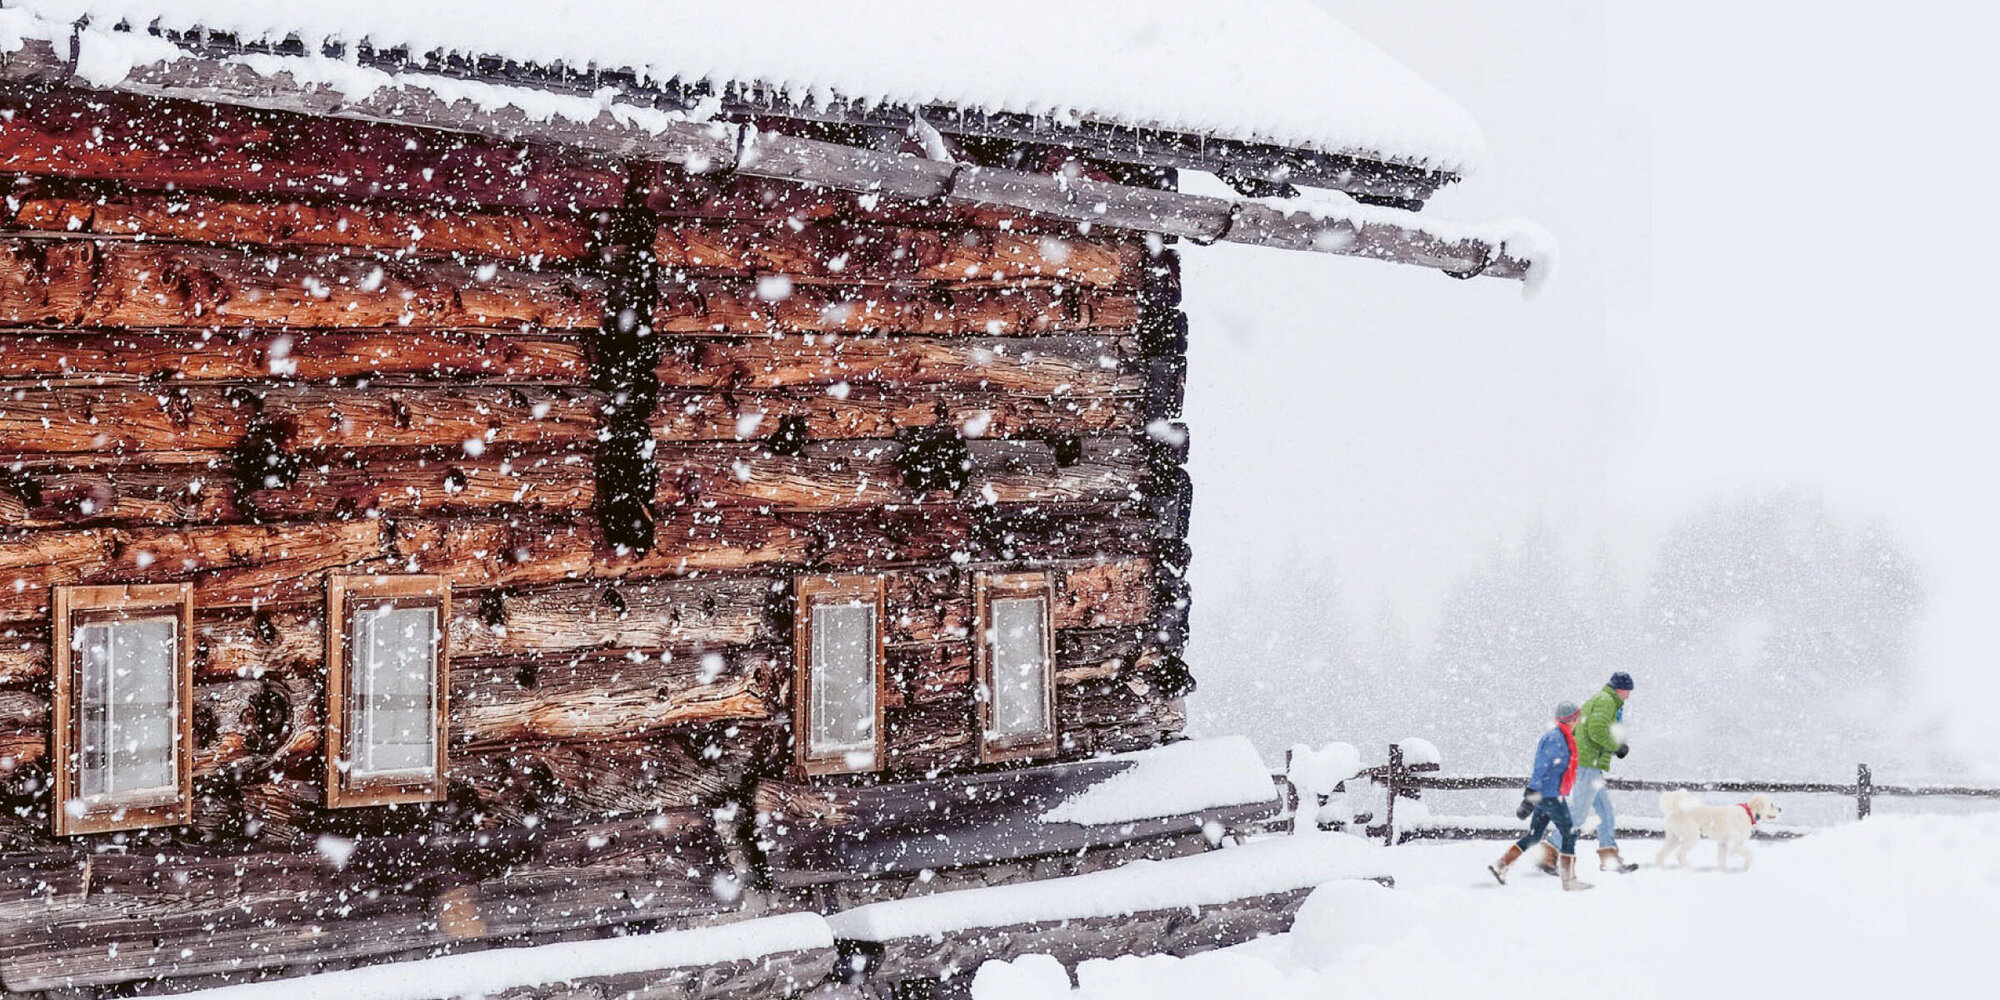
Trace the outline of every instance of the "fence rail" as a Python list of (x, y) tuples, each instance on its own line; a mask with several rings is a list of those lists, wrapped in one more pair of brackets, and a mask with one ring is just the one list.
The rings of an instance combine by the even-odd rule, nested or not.
[[(1518, 789), (1527, 786), (1526, 776), (1502, 775), (1444, 775), (1434, 762), (1407, 763), (1402, 745), (1390, 744), (1387, 764), (1364, 768), (1353, 780), (1366, 779), (1387, 789), (1386, 804), (1382, 823), (1369, 826), (1372, 816), (1356, 816), (1369, 836), (1382, 838), (1388, 846), (1407, 839), (1487, 836), (1496, 832), (1485, 827), (1434, 826), (1420, 830), (1399, 830), (1394, 818), (1398, 800), (1420, 801), (1424, 790), (1451, 791)], [(1878, 785), (1868, 764), (1859, 764), (1853, 782), (1800, 782), (1741, 780), (1674, 781), (1651, 779), (1608, 778), (1605, 784), (1615, 791), (1667, 791), (1679, 789), (1702, 792), (1838, 795), (1854, 799), (1856, 819), (1867, 819), (1877, 797), (1950, 797), (2000, 800), (2000, 787), (1949, 785)], [(1289, 796), (1296, 815), (1308, 808), (1295, 788)], [(1633, 835), (1647, 835), (1658, 832), (1639, 827), (1628, 831)], [(1771, 836), (1797, 836), (1796, 832), (1779, 832)], [(1629, 833), (1621, 826), (1619, 835)]]

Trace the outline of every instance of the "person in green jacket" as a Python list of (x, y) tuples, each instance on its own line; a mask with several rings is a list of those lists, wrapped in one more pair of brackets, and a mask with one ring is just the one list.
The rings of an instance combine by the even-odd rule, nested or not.
[(1578, 758), (1578, 773), (1569, 802), (1571, 814), (1580, 827), (1586, 810), (1594, 810), (1599, 818), (1597, 835), (1600, 870), (1628, 873), (1637, 869), (1638, 865), (1628, 863), (1620, 856), (1615, 837), (1615, 814), (1605, 778), (1613, 759), (1625, 757), (1629, 751), (1622, 723), (1624, 706), (1634, 687), (1631, 675), (1621, 671), (1613, 674), (1606, 686), (1584, 702), (1582, 718), (1575, 729)]

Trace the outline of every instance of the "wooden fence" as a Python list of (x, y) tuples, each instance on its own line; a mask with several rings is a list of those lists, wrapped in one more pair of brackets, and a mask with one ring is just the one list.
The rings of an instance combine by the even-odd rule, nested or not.
[[(1474, 839), (1497, 835), (1494, 830), (1481, 827), (1440, 825), (1399, 831), (1394, 817), (1398, 800), (1420, 801), (1424, 790), (1455, 791), (1522, 789), (1528, 784), (1525, 776), (1464, 776), (1439, 774), (1440, 766), (1434, 762), (1408, 763), (1401, 745), (1390, 744), (1387, 763), (1362, 770), (1352, 781), (1366, 779), (1386, 789), (1386, 805), (1381, 824), (1371, 824), (1372, 816), (1356, 816), (1370, 837), (1380, 837), (1388, 846), (1408, 839)], [(1876, 784), (1869, 764), (1859, 764), (1853, 782), (1795, 782), (1736, 780), (1681, 781), (1609, 778), (1606, 785), (1614, 791), (1665, 791), (1684, 789), (1697, 792), (1838, 795), (1854, 799), (1857, 820), (1869, 817), (1876, 797), (1952, 797), (2000, 800), (2000, 787)], [(1618, 836), (1657, 836), (1658, 830), (1620, 827)], [(1785, 838), (1803, 835), (1798, 830), (1759, 830), (1759, 836)], [(1294, 815), (1308, 806), (1291, 794)], [(1518, 835), (1518, 827), (1506, 835)]]

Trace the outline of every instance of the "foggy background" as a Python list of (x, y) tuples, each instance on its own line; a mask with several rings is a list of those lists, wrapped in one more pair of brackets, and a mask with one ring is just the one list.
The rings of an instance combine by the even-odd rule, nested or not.
[(1526, 304), (1507, 281), (1454, 282), (1431, 271), (1237, 246), (1183, 247), (1192, 354), (1186, 420), (1192, 426), (1195, 733), (1246, 732), (1274, 762), (1292, 742), (1353, 741), (1372, 759), (1405, 735), (1433, 739), (1451, 772), (1519, 772), (1555, 701), (1587, 697), (1617, 668), (1636, 675), (1625, 776), (1841, 779), (1866, 760), (1882, 781), (2000, 775), (1994, 609), (2000, 606), (2000, 513), (1993, 494), (1996, 347), (1987, 294), (1996, 195), (1966, 169), (1990, 159), (1993, 12), (1919, 0), (1885, 20), (1874, 5), (1790, 2), (1646, 4), (1539, 0), (1320, 0), (1333, 12), (1467, 106), (1485, 128), (1491, 152), (1481, 170), (1434, 200), (1428, 212), (1471, 219), (1526, 215), (1554, 232), (1565, 256), (1555, 288)]

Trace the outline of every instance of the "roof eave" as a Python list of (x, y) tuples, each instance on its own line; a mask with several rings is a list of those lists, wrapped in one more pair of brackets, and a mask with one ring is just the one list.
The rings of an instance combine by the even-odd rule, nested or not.
[(840, 99), (801, 101), (772, 88), (751, 84), (648, 80), (628, 70), (534, 65), (493, 57), (475, 58), (439, 51), (418, 54), (406, 48), (378, 49), (366, 44), (309, 46), (294, 35), (279, 41), (243, 41), (228, 33), (205, 30), (149, 32), (193, 54), (213, 58), (248, 54), (334, 57), (385, 72), (418, 72), (587, 97), (615, 87), (623, 100), (671, 111), (690, 111), (712, 101), (727, 115), (758, 115), (868, 128), (906, 130), (919, 120), (949, 135), (1069, 147), (1093, 159), (1137, 166), (1204, 171), (1276, 186), (1297, 185), (1340, 191), (1366, 203), (1418, 210), (1438, 189), (1459, 179), (1459, 173), (1426, 166), (1413, 158), (1372, 151), (1335, 151), (1094, 120), (1062, 121), (1053, 117), (990, 111), (940, 104), (919, 108)]
[[(383, 73), (376, 87), (360, 92), (322, 82), (324, 60), (280, 59), (275, 62), (212, 57), (163, 43), (117, 54), (122, 72), (104, 75), (105, 59), (81, 59), (91, 44), (126, 45), (96, 30), (62, 28), (55, 38), (20, 38), (11, 52), (0, 53), (0, 82), (120, 91), (135, 96), (196, 101), (460, 132), (502, 140), (554, 144), (634, 160), (674, 164), (693, 172), (717, 170), (897, 199), (998, 207), (1075, 223), (1208, 242), (1221, 241), (1353, 256), (1436, 269), (1460, 277), (1486, 276), (1524, 281), (1531, 290), (1545, 284), (1554, 267), (1554, 247), (1538, 229), (1523, 224), (1463, 225), (1392, 206), (1210, 197), (1097, 180), (1063, 171), (1052, 174), (945, 160), (763, 131), (750, 124), (702, 119), (618, 99), (568, 100), (573, 116), (535, 114), (503, 98), (491, 106), (464, 98), (464, 83), (421, 72)], [(88, 60), (100, 71), (90, 81), (77, 77), (79, 66)], [(529, 103), (546, 105), (546, 93)]]

